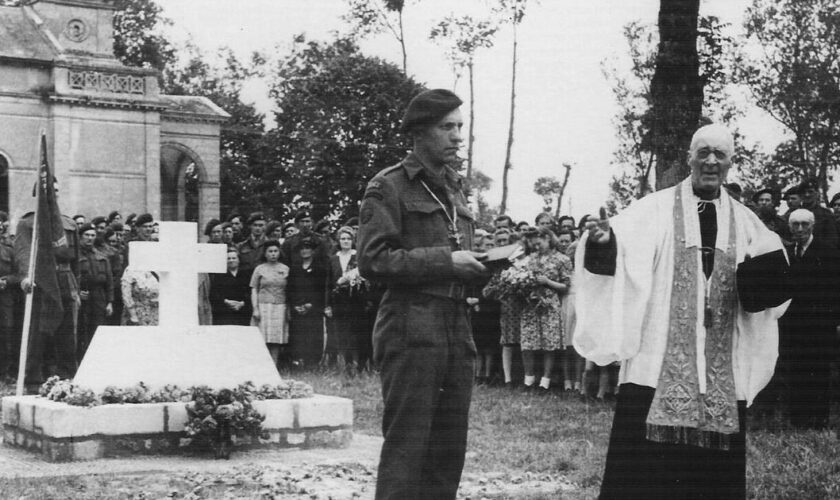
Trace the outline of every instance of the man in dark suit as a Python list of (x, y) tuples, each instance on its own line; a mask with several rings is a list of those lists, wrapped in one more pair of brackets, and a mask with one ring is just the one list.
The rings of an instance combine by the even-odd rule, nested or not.
[(794, 426), (802, 428), (825, 428), (828, 423), (830, 403), (830, 365), (836, 354), (837, 341), (836, 328), (840, 320), (840, 251), (814, 236), (815, 218), (811, 210), (799, 209), (790, 213), (789, 223), (793, 244), (788, 250), (790, 262), (790, 289), (792, 301), (786, 313), (780, 320), (779, 370), (786, 381), (790, 420)]

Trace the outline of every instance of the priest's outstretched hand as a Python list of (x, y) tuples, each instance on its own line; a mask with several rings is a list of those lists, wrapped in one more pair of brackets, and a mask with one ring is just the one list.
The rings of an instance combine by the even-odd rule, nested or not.
[(599, 219), (589, 218), (586, 223), (586, 229), (588, 233), (588, 241), (599, 244), (605, 244), (609, 242), (611, 235), (609, 219), (605, 207), (602, 206), (599, 210)]

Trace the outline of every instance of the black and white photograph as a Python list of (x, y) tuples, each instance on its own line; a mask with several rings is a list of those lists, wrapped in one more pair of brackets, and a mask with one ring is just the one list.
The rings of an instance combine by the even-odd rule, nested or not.
[(588, 499), (840, 499), (840, 28), (840, 0), (0, 0), (0, 497), (11, 499), (356, 499), (381, 500)]

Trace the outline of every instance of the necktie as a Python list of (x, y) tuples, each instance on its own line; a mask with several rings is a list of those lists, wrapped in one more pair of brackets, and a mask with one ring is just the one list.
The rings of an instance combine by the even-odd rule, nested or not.
[(796, 255), (797, 259), (801, 259), (802, 257), (803, 249), (802, 251), (802, 246), (799, 244), (797, 244), (796, 249)]

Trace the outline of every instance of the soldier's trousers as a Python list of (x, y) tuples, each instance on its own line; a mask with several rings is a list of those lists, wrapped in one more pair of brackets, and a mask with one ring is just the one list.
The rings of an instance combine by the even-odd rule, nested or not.
[(380, 369), (384, 402), (383, 433), (385, 438), (379, 463), (376, 499), (455, 499), (463, 467), (467, 440), (468, 418), (474, 372), (475, 352), (466, 305), (463, 301), (412, 292), (401, 292), (389, 290), (381, 302), (373, 337), (374, 357)]

